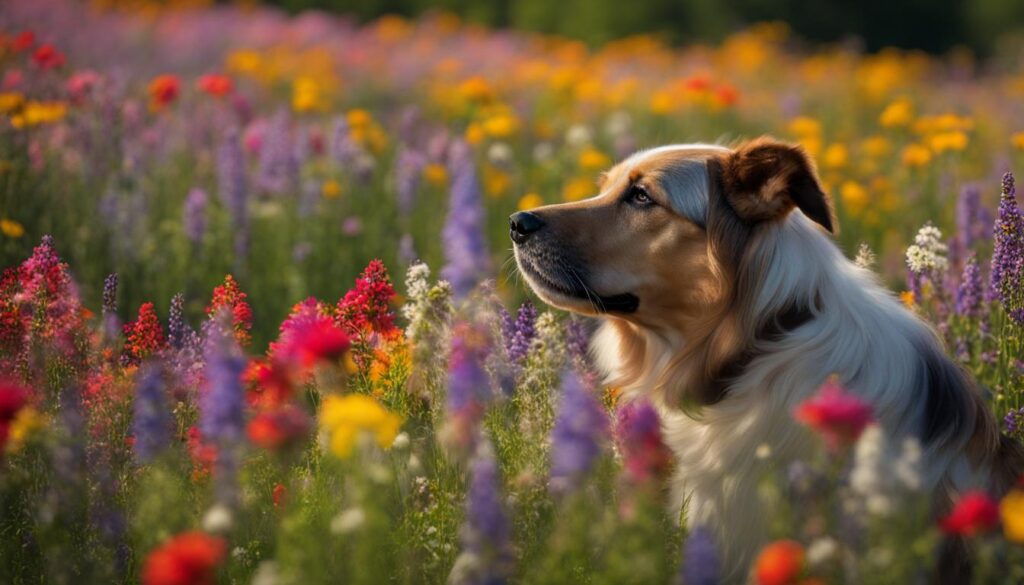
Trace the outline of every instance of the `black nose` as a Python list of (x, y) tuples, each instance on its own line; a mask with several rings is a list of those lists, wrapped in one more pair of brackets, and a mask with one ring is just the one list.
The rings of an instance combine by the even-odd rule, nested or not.
[(544, 221), (537, 215), (529, 212), (522, 211), (510, 215), (510, 236), (513, 241), (518, 244), (522, 244), (528, 239), (530, 235), (536, 232), (545, 225)]

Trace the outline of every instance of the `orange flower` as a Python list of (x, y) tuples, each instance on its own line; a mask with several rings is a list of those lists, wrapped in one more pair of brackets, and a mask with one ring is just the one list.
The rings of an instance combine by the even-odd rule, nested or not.
[(153, 79), (148, 86), (148, 90), (151, 105), (154, 110), (159, 110), (164, 108), (176, 100), (179, 94), (180, 88), (180, 82), (176, 75), (164, 74)]
[(197, 88), (201, 91), (215, 97), (222, 97), (233, 92), (233, 82), (231, 78), (225, 75), (219, 74), (207, 74), (200, 77), (197, 81)]
[(197, 531), (179, 534), (150, 553), (143, 568), (142, 581), (144, 585), (213, 585), (216, 580), (216, 568), (225, 559), (228, 544), (222, 539)]
[(792, 585), (796, 583), (803, 569), (804, 561), (804, 550), (800, 544), (791, 540), (782, 540), (771, 543), (762, 550), (755, 563), (755, 572), (758, 585)]

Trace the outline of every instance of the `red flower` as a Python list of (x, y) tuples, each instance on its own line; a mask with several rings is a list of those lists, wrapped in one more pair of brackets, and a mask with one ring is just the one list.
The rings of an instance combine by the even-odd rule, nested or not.
[(147, 302), (140, 306), (137, 320), (123, 326), (123, 331), (126, 339), (122, 356), (122, 361), (126, 364), (137, 364), (165, 346), (166, 342), (159, 319), (155, 311), (153, 303)]
[(349, 338), (330, 318), (319, 318), (313, 321), (299, 324), (290, 336), (284, 352), (285, 359), (291, 359), (297, 362), (302, 368), (309, 368), (318, 362), (335, 360), (344, 354), (349, 346)]
[(213, 585), (216, 581), (216, 570), (226, 557), (227, 543), (221, 538), (212, 536), (202, 532), (194, 531), (177, 535), (150, 553), (143, 568), (142, 581), (144, 585)]
[(148, 86), (148, 91), (152, 107), (157, 110), (163, 109), (177, 99), (180, 89), (180, 84), (179, 80), (176, 76), (168, 74), (164, 74), (153, 79)]
[(100, 76), (97, 72), (90, 70), (83, 70), (75, 73), (69, 78), (66, 84), (66, 88), (71, 101), (76, 104), (80, 104), (87, 99), (100, 80)]
[(59, 51), (51, 44), (43, 44), (36, 49), (32, 56), (33, 62), (42, 69), (46, 70), (58, 68), (64, 65), (66, 60), (64, 54)]
[(35, 35), (33, 31), (29, 30), (24, 30), (14, 37), (11, 42), (11, 47), (14, 52), (20, 52), (31, 48), (35, 43)]
[(246, 299), (246, 293), (242, 292), (238, 284), (230, 274), (226, 276), (223, 284), (214, 288), (211, 303), (206, 309), (207, 314), (212, 320), (223, 309), (229, 310), (231, 316), (234, 335), (239, 344), (245, 346), (251, 341), (250, 331), (252, 327), (252, 311)]
[(820, 389), (818, 394), (800, 404), (794, 414), (795, 419), (822, 434), (829, 448), (836, 449), (857, 440), (864, 429), (873, 419), (871, 407), (856, 396), (845, 391), (834, 379), (830, 379)]
[(193, 470), (192, 477), (193, 481), (197, 481), (210, 475), (213, 466), (217, 458), (217, 451), (216, 447), (205, 442), (200, 431), (196, 426), (191, 426), (187, 433), (187, 449), (192, 460), (193, 464)]
[(796, 583), (803, 570), (804, 560), (804, 550), (800, 544), (791, 540), (782, 540), (771, 543), (762, 550), (755, 562), (755, 573), (758, 585), (792, 585)]
[(397, 330), (393, 323), (394, 316), (390, 309), (390, 303), (396, 294), (384, 264), (379, 260), (372, 260), (358, 279), (357, 277), (355, 287), (347, 292), (338, 304), (338, 321), (348, 331), (354, 333), (369, 331), (389, 335), (395, 334)]
[(734, 86), (727, 84), (720, 84), (715, 91), (715, 96), (719, 104), (726, 106), (732, 106), (736, 104), (739, 99), (739, 92)]
[(199, 90), (215, 97), (222, 97), (233, 92), (233, 82), (231, 78), (227, 76), (219, 74), (207, 74), (200, 77), (197, 82), (197, 86)]
[(1000, 521), (1000, 512), (998, 503), (982, 490), (968, 491), (959, 498), (950, 514), (941, 520), (940, 524), (943, 531), (948, 534), (970, 536), (990, 531), (998, 526)]
[(243, 377), (248, 389), (247, 398), (248, 403), (257, 408), (274, 408), (285, 403), (293, 395), (293, 387), (287, 371), (279, 362), (269, 361), (265, 359), (254, 359), (249, 362)]
[(282, 483), (277, 483), (274, 487), (272, 493), (272, 497), (273, 503), (275, 507), (279, 507), (283, 505), (286, 499), (287, 495), (287, 490)]
[(247, 434), (251, 442), (264, 449), (271, 450), (276, 450), (296, 444), (309, 435), (310, 426), (310, 418), (302, 409), (291, 405), (287, 405), (275, 410), (261, 413), (251, 420), (247, 428)]
[(9, 432), (10, 424), (16, 417), (18, 413), (27, 403), (31, 394), (28, 389), (16, 383), (8, 381), (0, 381), (0, 457), (3, 454)]

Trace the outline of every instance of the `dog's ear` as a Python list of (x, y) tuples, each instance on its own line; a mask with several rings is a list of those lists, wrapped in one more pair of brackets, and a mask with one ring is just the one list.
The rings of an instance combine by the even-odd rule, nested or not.
[(835, 233), (835, 223), (830, 199), (823, 191), (819, 182), (812, 162), (800, 146), (783, 143), (768, 137), (762, 137), (744, 144), (732, 152), (720, 157), (722, 193), (730, 205), (743, 220), (753, 223), (783, 218), (795, 207), (831, 233)]

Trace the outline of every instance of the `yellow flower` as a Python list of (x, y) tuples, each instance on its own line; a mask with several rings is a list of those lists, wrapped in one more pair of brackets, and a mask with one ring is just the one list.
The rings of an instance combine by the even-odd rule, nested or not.
[(35, 409), (31, 407), (25, 407), (20, 409), (11, 423), (9, 429), (7, 449), (13, 453), (19, 451), (35, 431), (43, 427), (45, 423), (45, 418)]
[(367, 110), (358, 108), (347, 111), (346, 116), (346, 120), (350, 127), (363, 129), (369, 128), (373, 122), (372, 115)]
[(1011, 137), (1011, 143), (1013, 147), (1019, 150), (1024, 150), (1024, 132), (1016, 132)]
[(2, 92), (0, 95), (0, 113), (8, 114), (18, 109), (23, 105), (25, 100), (23, 94), (16, 92)]
[(904, 291), (900, 293), (899, 297), (902, 303), (908, 308), (912, 309), (915, 305), (915, 300), (914, 293), (910, 291)]
[(611, 165), (612, 161), (606, 154), (592, 147), (588, 147), (581, 152), (578, 159), (578, 163), (581, 169), (588, 171), (597, 171), (606, 168)]
[(25, 104), (20, 113), (12, 116), (11, 121), (12, 126), (18, 129), (57, 122), (65, 117), (67, 110), (67, 106), (60, 102), (42, 102), (30, 101)]
[(333, 199), (339, 197), (342, 191), (341, 185), (335, 180), (332, 179), (325, 182), (322, 186), (321, 192), (323, 197), (329, 199)]
[(25, 231), (23, 226), (16, 221), (4, 218), (5, 219), (0, 219), (0, 233), (9, 238), (16, 239), (22, 237)]
[(840, 194), (845, 210), (853, 216), (858, 217), (863, 213), (869, 202), (869, 196), (867, 191), (862, 185), (853, 180), (849, 180), (842, 183), (840, 187)]
[(260, 54), (253, 50), (241, 49), (236, 50), (229, 54), (226, 60), (226, 66), (229, 72), (256, 77), (258, 73), (263, 67), (263, 60)]
[(320, 86), (317, 81), (309, 77), (299, 77), (293, 82), (292, 89), (292, 107), (294, 111), (301, 113), (321, 109), (322, 105), (322, 92)]
[(567, 201), (575, 201), (587, 198), (594, 192), (594, 185), (593, 181), (585, 177), (576, 177), (568, 181), (563, 188), (563, 198)]
[(886, 128), (905, 127), (913, 120), (914, 114), (914, 110), (913, 103), (908, 99), (904, 97), (897, 99), (891, 103), (884, 109), (879, 118), (879, 124)]
[(798, 116), (790, 121), (788, 125), (788, 131), (795, 136), (799, 138), (816, 137), (820, 135), (822, 131), (821, 123), (816, 119), (806, 116)]
[(840, 169), (846, 166), (849, 158), (848, 151), (845, 145), (837, 143), (829, 146), (824, 152), (822, 157), (824, 166), (829, 169)]
[(474, 145), (481, 143), (485, 137), (485, 132), (479, 123), (471, 123), (467, 128), (465, 134), (465, 138), (468, 143)]
[(652, 113), (658, 115), (667, 115), (673, 112), (676, 102), (670, 92), (664, 90), (660, 90), (653, 93), (649, 103), (649, 108)]
[(427, 182), (437, 187), (442, 187), (446, 185), (448, 180), (447, 168), (443, 164), (435, 163), (430, 163), (425, 166), (423, 170), (423, 175)]
[(491, 197), (499, 197), (505, 194), (511, 186), (512, 178), (508, 173), (498, 168), (488, 164), (484, 169), (483, 174), (484, 191)]
[(1000, 504), (1000, 511), (1005, 535), (1008, 540), (1017, 543), (1024, 543), (1024, 492), (1020, 489), (1013, 489), (1003, 498)]
[(342, 459), (350, 457), (360, 437), (364, 435), (370, 436), (380, 447), (385, 449), (391, 446), (403, 422), (401, 417), (387, 410), (371, 397), (361, 394), (350, 394), (342, 396), (332, 395), (324, 399), (320, 414), (320, 426), (329, 436), (329, 445), (332, 452)]
[(504, 113), (489, 117), (483, 121), (481, 126), (484, 132), (488, 135), (495, 138), (506, 138), (514, 134), (519, 129), (519, 122), (517, 118), (510, 114)]
[(458, 93), (467, 101), (479, 103), (486, 103), (492, 101), (495, 97), (495, 93), (490, 84), (482, 77), (477, 76), (464, 80), (458, 87)]
[(524, 211), (536, 208), (542, 206), (544, 202), (540, 195), (534, 192), (531, 192), (524, 195), (518, 202), (518, 210)]
[(939, 154), (948, 151), (962, 151), (966, 149), (968, 141), (967, 135), (963, 132), (958, 130), (943, 132), (931, 136), (928, 141), (930, 146), (933, 151)]
[(925, 166), (930, 162), (932, 157), (931, 152), (927, 147), (917, 143), (911, 143), (902, 150), (901, 158), (904, 165), (910, 167), (921, 167)]
[(864, 139), (861, 143), (861, 148), (866, 155), (873, 158), (883, 158), (891, 152), (891, 144), (885, 137), (878, 135), (874, 135)]

